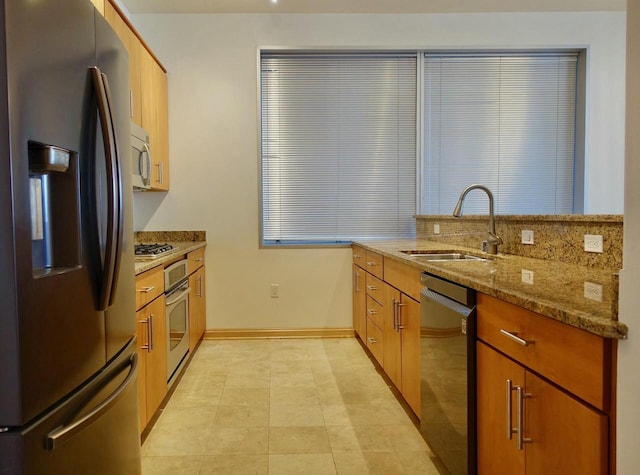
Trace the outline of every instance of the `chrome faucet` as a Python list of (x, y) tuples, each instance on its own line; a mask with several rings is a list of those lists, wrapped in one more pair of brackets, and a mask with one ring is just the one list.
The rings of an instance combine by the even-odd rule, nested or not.
[(483, 251), (489, 254), (497, 255), (497, 246), (503, 243), (502, 238), (496, 235), (495, 229), (493, 195), (491, 191), (485, 186), (477, 184), (473, 184), (463, 190), (460, 196), (453, 212), (454, 217), (462, 217), (462, 204), (467, 194), (474, 189), (479, 189), (484, 191), (488, 195), (489, 201), (489, 228), (488, 232), (489, 236), (486, 241), (483, 241), (482, 246)]

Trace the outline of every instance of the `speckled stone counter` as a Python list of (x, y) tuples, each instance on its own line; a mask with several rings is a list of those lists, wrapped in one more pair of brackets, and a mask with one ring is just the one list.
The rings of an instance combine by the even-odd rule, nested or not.
[(154, 258), (135, 258), (135, 275), (137, 275), (158, 266), (167, 264), (180, 259), (185, 255), (194, 250), (206, 246), (206, 242), (182, 241), (167, 242), (175, 248), (171, 252), (164, 254), (160, 257)]
[[(487, 261), (464, 261), (428, 262), (401, 252), (403, 250), (458, 250), (480, 255), (478, 251), (465, 247), (422, 239), (384, 241), (361, 241), (356, 244), (390, 258), (495, 297), (603, 337), (619, 339), (627, 338), (627, 326), (617, 321), (618, 275), (613, 270), (506, 254), (488, 257)], [(602, 286), (602, 301), (585, 298), (585, 285), (590, 288), (592, 283)]]
[(160, 257), (155, 258), (143, 257), (136, 257), (135, 262), (135, 274), (137, 275), (158, 266), (167, 264), (180, 259), (185, 255), (194, 250), (206, 246), (206, 235), (205, 231), (144, 231), (135, 233), (135, 239), (136, 243), (168, 243), (174, 248), (172, 252), (164, 254)]

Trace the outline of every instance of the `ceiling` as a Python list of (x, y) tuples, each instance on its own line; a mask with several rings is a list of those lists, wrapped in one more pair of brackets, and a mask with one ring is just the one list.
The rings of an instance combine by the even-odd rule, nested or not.
[(551, 12), (574, 11), (625, 11), (627, 0), (279, 0), (275, 4), (270, 0), (120, 0), (131, 13), (463, 13), (486, 12)]

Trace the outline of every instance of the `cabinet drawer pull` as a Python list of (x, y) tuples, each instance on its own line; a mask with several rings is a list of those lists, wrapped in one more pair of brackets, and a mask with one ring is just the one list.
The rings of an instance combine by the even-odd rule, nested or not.
[(146, 325), (146, 337), (147, 343), (141, 343), (140, 349), (144, 349), (149, 350), (149, 328), (148, 330), (149, 321), (148, 317), (138, 321), (141, 324)]
[(376, 262), (372, 261), (367, 261), (367, 265), (370, 266), (377, 266), (378, 264)]
[(357, 254), (353, 254), (353, 259), (361, 259), (362, 257), (362, 256)]
[(526, 340), (519, 337), (517, 332), (510, 332), (503, 329), (502, 330), (501, 328), (500, 333), (513, 341), (523, 346), (527, 346), (535, 343), (535, 340)]
[(531, 397), (531, 394), (523, 392), (523, 388), (519, 386), (515, 387), (517, 394), (517, 430), (516, 428), (517, 436), (517, 450), (523, 450), (523, 444), (532, 442), (532, 438), (525, 438), (523, 435), (523, 399), (526, 398)]
[(139, 289), (136, 290), (139, 292), (144, 293), (148, 293), (154, 290), (155, 290), (155, 286), (150, 286), (146, 287), (143, 287)]
[(377, 314), (378, 312), (375, 311), (371, 309), (367, 309), (367, 313), (372, 316)]
[(367, 339), (369, 343), (373, 344), (377, 343), (377, 340), (371, 337), (368, 337)]
[(204, 258), (202, 257), (198, 257), (200, 258), (195, 258), (196, 263), (197, 262), (201, 262), (204, 261)]
[(367, 289), (373, 291), (378, 290), (378, 288), (374, 286), (369, 285), (368, 284)]

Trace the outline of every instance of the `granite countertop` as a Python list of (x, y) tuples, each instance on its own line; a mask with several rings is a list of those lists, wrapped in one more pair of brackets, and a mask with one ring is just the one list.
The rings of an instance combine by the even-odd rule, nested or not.
[(206, 242), (202, 241), (170, 241), (167, 243), (172, 245), (174, 249), (170, 252), (156, 258), (135, 258), (135, 275), (137, 275), (154, 268), (178, 260), (190, 252), (206, 246)]
[[(627, 338), (627, 326), (617, 320), (618, 284), (618, 274), (610, 269), (603, 269), (506, 254), (494, 256), (483, 255), (479, 250), (421, 239), (383, 241), (362, 241), (355, 244), (401, 262), (535, 312), (603, 337), (618, 339)], [(491, 259), (486, 261), (464, 261), (428, 262), (399, 251), (404, 250), (458, 250)], [(601, 301), (598, 300), (598, 285), (602, 286)], [(585, 297), (585, 289), (589, 290), (594, 299)]]

